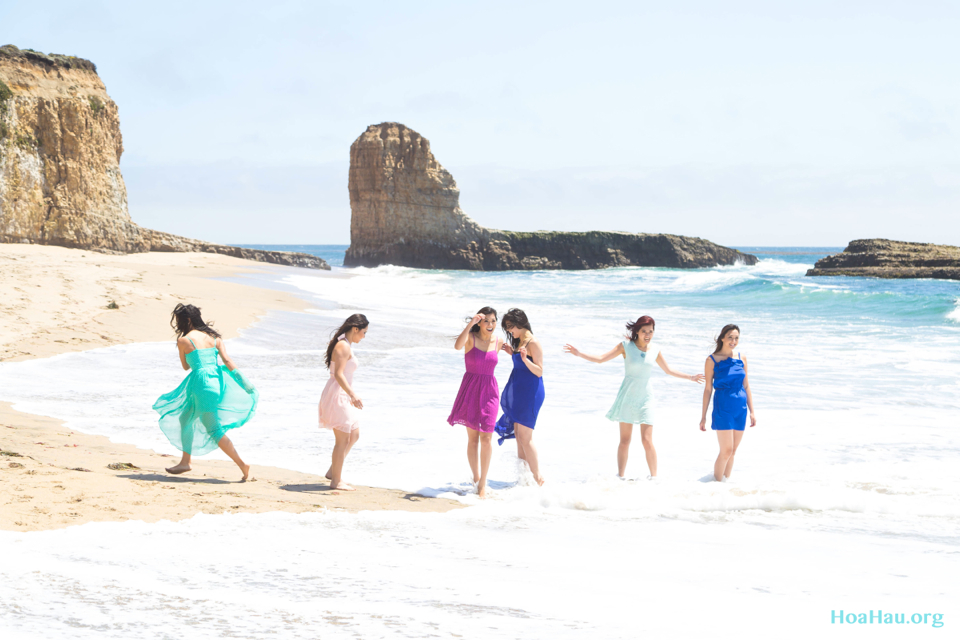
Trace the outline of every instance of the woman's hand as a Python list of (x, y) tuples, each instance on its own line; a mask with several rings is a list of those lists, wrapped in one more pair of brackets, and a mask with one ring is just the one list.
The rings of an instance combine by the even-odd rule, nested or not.
[(757, 422), (755, 414), (752, 411), (750, 414), (750, 427), (755, 427)]
[(351, 404), (355, 407), (362, 410), (363, 406), (362, 400), (356, 395), (351, 395), (350, 400)]
[(507, 353), (512, 356), (514, 352), (512, 345), (511, 345), (506, 342), (504, 342), (501, 347), (501, 350), (505, 351)]
[(704, 374), (697, 374), (689, 376), (689, 380), (696, 383), (701, 384), (704, 382), (705, 378)]
[(579, 357), (580, 353), (575, 347), (569, 344), (565, 344), (563, 347), (563, 351), (572, 355)]
[(701, 431), (706, 431), (706, 417), (702, 418), (700, 422), (699, 427)]
[(519, 352), (519, 355), (520, 353), (522, 359), (525, 360), (527, 359), (527, 350), (526, 346), (520, 347)]
[(469, 322), (469, 326), (471, 327), (477, 325), (483, 320), (484, 320), (484, 316), (480, 314), (477, 314), (473, 316)]

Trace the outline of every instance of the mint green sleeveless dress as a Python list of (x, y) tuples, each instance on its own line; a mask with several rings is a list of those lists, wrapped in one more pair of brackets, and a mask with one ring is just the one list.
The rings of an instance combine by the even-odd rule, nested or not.
[(154, 403), (153, 408), (160, 414), (159, 423), (161, 431), (175, 447), (185, 453), (193, 455), (201, 455), (217, 449), (219, 442), (229, 430), (242, 426), (254, 416), (258, 400), (258, 392), (243, 376), (238, 370), (231, 371), (218, 363), (218, 350), (214, 348), (198, 349), (191, 339), (194, 350), (184, 355), (190, 371), (183, 381), (175, 390), (163, 395)]
[(653, 345), (648, 346), (647, 352), (640, 351), (632, 340), (623, 341), (625, 356), (625, 376), (617, 397), (606, 416), (610, 421), (637, 424), (647, 424), (654, 425), (655, 420), (656, 406), (652, 386), (652, 374), (659, 368), (656, 362), (660, 349)]

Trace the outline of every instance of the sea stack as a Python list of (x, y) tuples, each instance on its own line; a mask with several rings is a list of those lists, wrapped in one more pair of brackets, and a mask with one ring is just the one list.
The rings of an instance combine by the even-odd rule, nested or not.
[(945, 245), (897, 241), (882, 239), (862, 239), (852, 241), (842, 253), (829, 256), (817, 261), (813, 269), (807, 271), (807, 276), (861, 276), (881, 278), (926, 278), (960, 280), (960, 247)]
[(128, 208), (126, 187), (119, 167), (123, 148), (117, 104), (111, 99), (92, 62), (77, 57), (41, 53), (6, 45), (0, 48), (0, 242), (25, 242), (120, 253), (155, 251), (202, 251), (279, 264), (330, 269), (322, 259), (303, 254), (245, 249), (208, 243), (145, 229), (133, 223)]
[(459, 207), (459, 190), (452, 175), (433, 156), (428, 139), (402, 124), (389, 122), (370, 126), (350, 147), (349, 191), (351, 208), (351, 243), (345, 257), (344, 265), (371, 267), (386, 264), (432, 269), (501, 270), (586, 269), (625, 266), (647, 266), (681, 268), (697, 268), (740, 263), (756, 265), (757, 257), (701, 239), (674, 235), (596, 231), (582, 232), (514, 232), (484, 228), (466, 215)]

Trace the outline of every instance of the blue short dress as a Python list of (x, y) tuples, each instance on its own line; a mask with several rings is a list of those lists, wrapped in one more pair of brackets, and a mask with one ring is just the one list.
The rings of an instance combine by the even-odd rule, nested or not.
[(743, 385), (746, 374), (739, 352), (736, 358), (732, 357), (719, 361), (710, 355), (714, 363), (713, 385), (714, 391), (711, 429), (716, 430), (731, 430), (744, 431), (748, 412), (746, 392)]
[(534, 429), (536, 425), (537, 417), (545, 398), (545, 390), (542, 377), (534, 375), (523, 362), (519, 353), (514, 353), (512, 357), (513, 363), (513, 369), (501, 395), (500, 403), (503, 414), (494, 428), (499, 436), (498, 444), (502, 445), (504, 440), (516, 437), (514, 427), (516, 423)]

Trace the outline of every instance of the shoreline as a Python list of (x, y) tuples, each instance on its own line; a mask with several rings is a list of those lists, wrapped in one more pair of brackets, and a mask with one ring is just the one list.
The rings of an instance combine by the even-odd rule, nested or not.
[[(177, 476), (166, 474), (163, 468), (176, 463), (176, 457), (68, 429), (60, 419), (18, 411), (0, 395), (0, 505), (0, 530), (33, 531), (60, 528), (88, 522), (138, 520), (150, 522), (187, 519), (199, 513), (341, 510), (352, 512), (367, 510), (447, 511), (463, 506), (455, 501), (421, 496), (402, 491), (354, 485), (356, 492), (330, 491), (328, 480), (315, 475), (253, 464), (253, 482), (239, 483), (239, 469), (230, 461), (194, 459), (192, 472)], [(197, 304), (226, 338), (234, 337), (270, 311), (303, 311), (311, 306), (304, 300), (285, 292), (221, 280), (246, 272), (287, 269), (214, 254), (163, 253), (112, 255), (52, 246), (0, 244), (0, 296), (10, 301), (8, 321), (0, 330), (0, 362), (15, 362), (121, 344), (174, 340), (168, 317), (177, 301)], [(106, 465), (129, 463), (137, 468), (111, 469)]]

